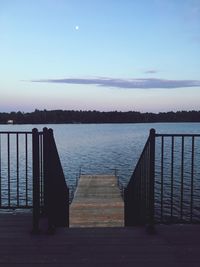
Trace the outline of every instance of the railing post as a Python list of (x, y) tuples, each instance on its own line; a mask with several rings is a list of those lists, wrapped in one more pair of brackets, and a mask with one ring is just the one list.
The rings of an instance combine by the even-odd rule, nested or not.
[(40, 180), (39, 173), (40, 175), (39, 168), (39, 134), (37, 129), (35, 127), (32, 131), (32, 144), (33, 170), (33, 226), (32, 233), (36, 234), (39, 233), (39, 226), (40, 208)]
[(155, 136), (156, 134), (155, 129), (151, 129), (150, 132), (150, 168), (149, 172), (150, 176), (149, 185), (149, 222), (149, 230), (153, 230), (154, 228), (154, 193), (155, 175)]
[(51, 148), (50, 131), (46, 127), (44, 128), (43, 129), (43, 164), (44, 170), (43, 168), (44, 178), (44, 213), (48, 220), (48, 230), (49, 234), (51, 232), (53, 233), (55, 227), (52, 216), (52, 206), (51, 202), (55, 200), (51, 199), (52, 183), (52, 163), (53, 163), (51, 159), (52, 155)]
[(43, 198), (44, 204), (43, 211), (44, 215), (47, 215), (48, 205), (47, 196), (48, 188), (48, 172), (49, 166), (48, 162), (49, 152), (49, 141), (48, 134), (48, 130), (45, 126), (45, 128), (43, 128), (43, 183), (44, 193)]
[(57, 175), (57, 169), (55, 165), (56, 163), (55, 153), (53, 151), (53, 146), (52, 141), (54, 137), (53, 136), (53, 131), (52, 129), (48, 129), (46, 133), (47, 141), (47, 147), (45, 147), (49, 150), (45, 151), (49, 154), (47, 155), (48, 159), (48, 163), (47, 161), (48, 167), (47, 165), (48, 170), (48, 174), (46, 182), (45, 182), (47, 190), (47, 203), (46, 201), (47, 207), (48, 227), (48, 233), (54, 233), (56, 227), (56, 223), (55, 222), (57, 218), (56, 219), (55, 210), (60, 208), (55, 204), (57, 195), (55, 197), (54, 191), (56, 188), (56, 184), (55, 179), (59, 178), (55, 176), (55, 172)]

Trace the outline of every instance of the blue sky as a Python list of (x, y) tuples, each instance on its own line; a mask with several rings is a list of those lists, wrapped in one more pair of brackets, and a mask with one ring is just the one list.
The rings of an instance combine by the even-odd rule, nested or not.
[(102, 110), (106, 111), (115, 110), (125, 111), (130, 110), (145, 112), (152, 112), (184, 110), (200, 110), (200, 0), (63, 0), (0, 0), (0, 111), (32, 111), (36, 109), (51, 109)]

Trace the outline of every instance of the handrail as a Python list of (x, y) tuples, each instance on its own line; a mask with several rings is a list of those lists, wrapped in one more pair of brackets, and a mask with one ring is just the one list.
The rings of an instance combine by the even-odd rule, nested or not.
[(32, 131), (0, 131), (0, 134), (32, 134)]
[(154, 222), (154, 177), (155, 149), (155, 130), (151, 128), (150, 133), (141, 155), (137, 163), (133, 173), (129, 182), (127, 186), (124, 191), (125, 213), (125, 226), (139, 225), (148, 223), (149, 225), (153, 226)]
[(142, 225), (147, 224), (152, 226), (156, 223), (200, 223), (199, 194), (200, 186), (199, 182), (200, 172), (199, 166), (200, 160), (200, 134), (158, 134), (151, 128), (150, 134), (126, 189), (124, 193), (125, 209), (125, 226)]
[(200, 137), (200, 134), (178, 134), (180, 133), (174, 134), (162, 134), (156, 133), (156, 135), (154, 136), (159, 137), (163, 137), (161, 136), (166, 137)]

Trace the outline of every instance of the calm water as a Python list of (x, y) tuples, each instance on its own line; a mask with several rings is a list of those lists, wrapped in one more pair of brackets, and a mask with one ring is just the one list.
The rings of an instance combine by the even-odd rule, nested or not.
[(157, 133), (200, 133), (200, 123), (147, 123), (145, 124), (76, 124), (32, 125), (0, 125), (0, 131), (29, 131), (35, 127), (41, 130), (46, 126), (53, 129), (60, 157), (67, 182), (70, 187), (74, 185), (76, 178), (79, 173), (80, 167), (83, 174), (112, 174), (116, 168), (122, 184), (126, 185), (130, 178), (131, 174), (145, 144), (150, 129), (155, 128)]
[[(39, 130), (46, 126), (53, 129), (56, 142), (67, 183), (70, 188), (70, 192), (73, 192), (80, 169), (82, 174), (113, 174), (117, 170), (119, 178), (122, 184), (126, 186), (142, 151), (148, 136), (150, 128), (155, 128), (157, 133), (200, 133), (200, 123), (158, 123), (150, 124), (73, 124), (51, 125), (0, 125), (0, 131), (31, 131), (35, 126)], [(163, 145), (164, 152), (163, 161), (163, 169), (161, 161), (161, 139), (156, 138), (155, 193), (156, 202), (155, 210), (156, 220), (161, 221), (169, 217), (176, 221), (182, 218), (188, 221), (192, 213), (194, 220), (200, 220), (200, 137), (196, 138), (194, 148), (194, 167), (192, 171), (191, 167), (192, 155), (191, 144), (192, 140), (191, 137), (184, 141), (184, 157), (182, 154), (182, 140), (179, 136), (174, 142), (173, 175), (171, 166), (172, 158), (172, 154), (170, 151), (172, 144), (171, 139), (167, 137)], [(7, 135), (0, 134), (0, 177), (1, 205), (5, 207), (12, 206), (24, 206), (31, 205), (32, 201), (32, 152), (31, 135), (26, 138), (25, 135), (20, 135), (18, 139), (19, 147), (17, 150), (16, 141), (16, 135), (10, 135), (9, 144)], [(172, 204), (173, 200), (173, 215), (171, 210)], [(10, 147), (10, 151), (8, 157), (8, 147)], [(161, 182), (162, 177), (163, 172), (163, 183)], [(184, 161), (184, 166), (180, 163)], [(171, 191), (173, 183), (173, 193)]]

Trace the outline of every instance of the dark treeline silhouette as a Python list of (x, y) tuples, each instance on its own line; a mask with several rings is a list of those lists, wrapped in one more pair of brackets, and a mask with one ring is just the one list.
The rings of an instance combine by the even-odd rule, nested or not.
[(133, 123), (156, 122), (200, 122), (200, 111), (181, 111), (173, 112), (147, 113), (142, 113), (134, 111), (123, 112), (117, 111), (108, 112), (92, 111), (85, 111), (63, 110), (37, 110), (37, 109), (33, 112), (25, 113), (20, 111), (16, 112), (5, 113), (5, 112), (0, 113), (0, 124), (8, 123), (8, 121), (12, 122), (16, 124), (38, 124), (61, 123)]

